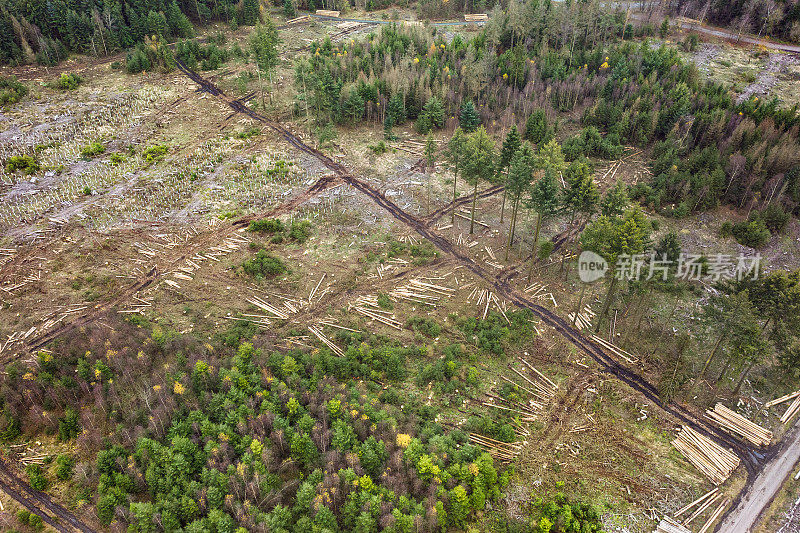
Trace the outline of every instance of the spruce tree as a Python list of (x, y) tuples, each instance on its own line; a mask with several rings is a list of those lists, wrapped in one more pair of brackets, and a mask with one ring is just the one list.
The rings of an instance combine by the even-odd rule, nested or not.
[(467, 101), (462, 104), (460, 111), (459, 118), (460, 127), (469, 134), (477, 129), (481, 122), (477, 111), (472, 101)]

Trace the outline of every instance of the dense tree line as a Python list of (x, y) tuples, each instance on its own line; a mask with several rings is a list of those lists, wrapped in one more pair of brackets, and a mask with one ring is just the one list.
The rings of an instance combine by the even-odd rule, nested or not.
[(156, 36), (169, 40), (194, 36), (193, 24), (220, 21), (243, 25), (254, 25), (259, 19), (259, 0), (77, 0), (33, 0), (9, 2), (0, 7), (0, 63), (18, 64), (36, 62), (51, 65), (65, 58), (68, 52), (78, 52), (101, 56), (134, 46), (146, 36)]

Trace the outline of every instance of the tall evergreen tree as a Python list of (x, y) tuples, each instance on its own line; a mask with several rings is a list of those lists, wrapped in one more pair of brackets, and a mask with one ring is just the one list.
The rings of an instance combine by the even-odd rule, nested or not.
[(460, 110), (459, 119), (460, 126), (465, 132), (470, 133), (476, 130), (481, 122), (480, 117), (472, 101), (467, 100), (463, 103)]
[(507, 194), (507, 187), (508, 177), (510, 170), (510, 165), (512, 158), (519, 148), (521, 144), (521, 139), (516, 127), (516, 125), (512, 125), (505, 138), (502, 145), (498, 167), (498, 174), (502, 174), (505, 170), (506, 176), (502, 178), (502, 182), (507, 185), (504, 188), (501, 206), (501, 213), (500, 222), (502, 225), (504, 218), (504, 213)]

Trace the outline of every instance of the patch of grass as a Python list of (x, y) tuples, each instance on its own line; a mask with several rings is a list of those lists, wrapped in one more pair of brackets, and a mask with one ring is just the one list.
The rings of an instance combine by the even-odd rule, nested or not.
[(311, 234), (311, 225), (310, 221), (306, 220), (292, 222), (288, 235), (290, 238), (302, 244), (310, 238)]
[(288, 272), (289, 270), (281, 259), (266, 253), (262, 250), (256, 254), (254, 258), (245, 261), (242, 265), (244, 272), (253, 277), (260, 280), (265, 278), (274, 276)]
[(241, 132), (236, 133), (235, 136), (238, 139), (245, 140), (250, 138), (261, 134), (262, 132), (260, 128), (254, 126), (248, 129)]
[(377, 297), (377, 303), (380, 308), (387, 310), (391, 310), (395, 307), (388, 295), (384, 293), (379, 293)]

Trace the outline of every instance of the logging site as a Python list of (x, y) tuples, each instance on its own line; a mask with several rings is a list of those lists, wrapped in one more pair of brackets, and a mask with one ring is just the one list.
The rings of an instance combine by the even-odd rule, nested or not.
[(800, 533), (800, 2), (793, 0), (499, 0), (272, 0), (0, 0), (0, 532), (406, 533)]

